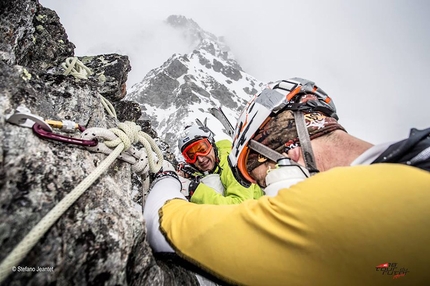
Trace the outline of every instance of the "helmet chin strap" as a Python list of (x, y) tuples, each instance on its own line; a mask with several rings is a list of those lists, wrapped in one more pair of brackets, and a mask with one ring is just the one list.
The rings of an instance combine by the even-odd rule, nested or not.
[(248, 144), (250, 149), (255, 151), (274, 162), (279, 162), (277, 161), (283, 159), (286, 157), (281, 154), (262, 144), (255, 140), (251, 139), (250, 138), (249, 144)]
[(216, 145), (214, 139), (211, 143), (213, 147), (215, 156), (215, 164), (214, 168), (210, 171), (211, 175), (212, 173), (216, 173), (220, 174), (222, 170), (219, 164), (220, 160), (218, 156), (218, 149)]
[(296, 110), (293, 112), (294, 116), (299, 140), (303, 157), (304, 159), (306, 170), (307, 168), (311, 176), (319, 172), (316, 166), (315, 158), (311, 144), (311, 142), (308, 131), (307, 129), (303, 112)]

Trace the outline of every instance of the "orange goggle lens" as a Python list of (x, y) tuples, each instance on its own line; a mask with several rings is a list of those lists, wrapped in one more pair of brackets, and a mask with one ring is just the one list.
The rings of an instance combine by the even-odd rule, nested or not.
[(198, 156), (205, 156), (209, 154), (212, 149), (212, 145), (211, 144), (207, 138), (206, 138), (199, 140), (190, 144), (190, 145), (186, 147), (182, 153), (182, 154), (184, 158), (187, 163), (194, 164), (196, 161)]

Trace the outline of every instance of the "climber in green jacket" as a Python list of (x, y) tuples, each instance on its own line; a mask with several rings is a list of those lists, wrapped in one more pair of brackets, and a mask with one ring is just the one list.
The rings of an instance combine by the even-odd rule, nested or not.
[(192, 125), (185, 128), (184, 132), (178, 140), (178, 146), (186, 162), (195, 168), (194, 178), (189, 181), (188, 190), (191, 202), (201, 204), (215, 204), (219, 205), (234, 204), (240, 203), (249, 199), (257, 199), (265, 194), (258, 185), (253, 184), (249, 187), (244, 187), (236, 180), (228, 163), (227, 159), (231, 149), (232, 143), (228, 140), (221, 140), (215, 143), (213, 131), (204, 126)]

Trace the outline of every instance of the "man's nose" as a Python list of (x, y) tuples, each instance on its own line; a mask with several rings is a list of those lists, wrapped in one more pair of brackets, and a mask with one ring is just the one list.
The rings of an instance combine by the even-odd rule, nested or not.
[(201, 155), (197, 156), (197, 161), (202, 162), (204, 158), (204, 156), (199, 156)]

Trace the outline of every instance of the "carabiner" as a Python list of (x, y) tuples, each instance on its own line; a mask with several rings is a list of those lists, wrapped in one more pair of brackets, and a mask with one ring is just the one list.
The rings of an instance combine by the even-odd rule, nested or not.
[(71, 137), (65, 136), (44, 130), (42, 126), (40, 124), (36, 123), (35, 123), (32, 128), (35, 134), (39, 137), (45, 139), (49, 139), (75, 145), (86, 146), (92, 147), (97, 145), (98, 143), (97, 139), (89, 140), (85, 140)]
[(84, 146), (88, 146), (92, 147), (97, 145), (98, 143), (97, 139), (87, 140), (79, 139), (58, 134), (54, 133), (52, 127), (59, 128), (66, 132), (72, 132), (78, 129), (82, 132), (85, 130), (85, 127), (71, 121), (66, 120), (62, 121), (57, 121), (49, 120), (45, 121), (42, 117), (32, 114), (29, 109), (22, 105), (21, 105), (11, 114), (6, 115), (6, 120), (9, 122), (23, 127), (32, 128), (34, 133), (41, 138), (54, 140), (66, 143)]

